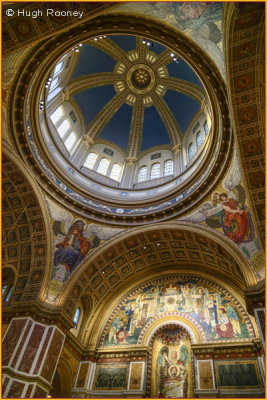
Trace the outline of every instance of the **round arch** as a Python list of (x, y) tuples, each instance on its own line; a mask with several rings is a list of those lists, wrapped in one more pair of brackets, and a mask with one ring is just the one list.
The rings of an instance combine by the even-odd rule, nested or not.
[[(111, 300), (113, 290), (108, 273), (112, 271), (118, 279), (115, 286), (117, 291), (120, 277), (122, 281), (133, 276), (138, 279), (139, 270), (146, 271), (147, 276), (154, 269), (163, 265), (167, 267), (190, 267), (190, 271), (219, 275), (228, 285), (229, 279), (241, 294), (247, 288), (257, 283), (256, 273), (240, 249), (228, 238), (216, 231), (206, 227), (177, 221), (177, 222), (162, 223), (134, 229), (126, 232), (104, 243), (92, 252), (87, 257), (70, 277), (56, 305), (64, 307), (66, 300), (72, 299), (76, 304), (87, 286), (84, 280), (88, 277), (87, 281), (91, 290), (97, 294), (99, 286), (96, 282), (91, 289), (90, 280), (95, 279), (106, 284), (105, 274), (107, 279), (106, 292), (101, 295), (102, 300), (107, 297)], [(109, 267), (109, 272), (105, 268)], [(153, 250), (156, 254), (152, 255)]]
[[(34, 178), (30, 169), (19, 161), (8, 146), (9, 145), (3, 144), (3, 167), (4, 177), (2, 182), (4, 187), (3, 196), (4, 206), (3, 208), (4, 222), (6, 217), (5, 229), (9, 239), (11, 234), (14, 240), (12, 243), (13, 255), (12, 268), (16, 270), (16, 292), (22, 292), (13, 299), (15, 301), (41, 299), (51, 272), (52, 248), (52, 241), (47, 208), (44, 198)], [(24, 291), (28, 284), (35, 285), (36, 289), (32, 298), (23, 295)], [(6, 266), (10, 267), (10, 249), (9, 251), (6, 255), (7, 259), (3, 258), (3, 267)], [(21, 245), (17, 244), (16, 240), (21, 240)], [(13, 207), (9, 207), (9, 203), (14, 206), (14, 212)], [(24, 277), (27, 272), (27, 278)]]
[(66, 360), (62, 358), (60, 358), (56, 370), (52, 384), (52, 388), (50, 392), (50, 396), (54, 398), (68, 398), (72, 397), (73, 381), (73, 376), (71, 368)]

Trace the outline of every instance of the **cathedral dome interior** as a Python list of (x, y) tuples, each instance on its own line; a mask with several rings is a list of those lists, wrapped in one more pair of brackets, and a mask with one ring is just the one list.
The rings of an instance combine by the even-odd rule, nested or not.
[(51, 2), (13, 3), (3, 4), (2, 137), (2, 398), (265, 398), (265, 278), (264, 59), (265, 2), (111, 2)]

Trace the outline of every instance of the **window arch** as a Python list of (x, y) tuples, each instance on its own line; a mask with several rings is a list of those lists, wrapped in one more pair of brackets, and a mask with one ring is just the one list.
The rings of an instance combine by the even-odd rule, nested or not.
[(73, 147), (77, 141), (77, 136), (75, 132), (71, 132), (70, 134), (64, 142), (65, 146), (69, 152), (70, 152)]
[(94, 166), (98, 156), (96, 153), (92, 152), (90, 152), (87, 157), (85, 162), (84, 165), (86, 168), (93, 169)]
[(142, 182), (146, 180), (147, 176), (147, 166), (141, 166), (138, 171), (137, 183), (138, 182)]
[(188, 157), (190, 161), (193, 157), (195, 152), (194, 147), (192, 142), (191, 142), (188, 147)]
[(110, 178), (115, 180), (119, 182), (120, 181), (122, 168), (118, 163), (114, 163), (112, 167), (111, 173), (110, 174)]
[(55, 76), (62, 71), (64, 63), (62, 60), (61, 62), (57, 63), (54, 70), (54, 76)]
[(150, 179), (155, 179), (160, 177), (160, 163), (155, 163), (153, 164), (152, 164), (151, 168)]
[(200, 148), (203, 143), (203, 140), (201, 132), (199, 131), (196, 136), (196, 142), (197, 148)]
[(169, 159), (164, 162), (164, 176), (172, 175), (173, 173), (173, 160)]
[(205, 135), (208, 136), (209, 132), (210, 128), (209, 130), (209, 126), (206, 120), (204, 123), (204, 127)]
[(110, 161), (106, 158), (102, 158), (98, 166), (97, 171), (99, 173), (106, 176), (107, 172), (109, 165)]
[(5, 268), (3, 269), (2, 278), (2, 300), (4, 303), (8, 303), (9, 300), (14, 287), (15, 278), (15, 274), (13, 270), (9, 268)]
[(76, 328), (77, 328), (81, 313), (81, 308), (79, 307), (77, 307), (74, 317), (73, 321), (74, 323)]
[(63, 138), (63, 137), (70, 128), (70, 123), (66, 118), (59, 126), (57, 129), (58, 132), (60, 137)]
[(59, 81), (59, 77), (58, 77), (54, 79), (53, 80), (51, 83), (49, 91), (52, 92), (50, 91), (54, 90), (57, 85), (58, 85)]
[(56, 125), (57, 122), (62, 118), (64, 114), (64, 110), (62, 106), (58, 107), (50, 116), (50, 120), (51, 119), (54, 125)]

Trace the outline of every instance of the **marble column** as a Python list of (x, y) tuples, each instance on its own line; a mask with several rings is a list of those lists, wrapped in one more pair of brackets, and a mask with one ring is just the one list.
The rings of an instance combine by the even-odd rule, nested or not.
[(2, 353), (2, 398), (46, 398), (51, 388), (51, 384), (62, 348), (65, 339), (65, 335), (56, 325), (48, 326), (27, 317), (13, 318), (3, 338)]

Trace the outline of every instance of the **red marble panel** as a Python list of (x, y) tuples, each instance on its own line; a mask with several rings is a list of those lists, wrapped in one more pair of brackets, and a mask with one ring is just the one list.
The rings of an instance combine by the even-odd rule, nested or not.
[(41, 374), (42, 377), (46, 379), (50, 382), (52, 379), (55, 367), (56, 367), (57, 362), (60, 355), (61, 347), (64, 340), (64, 337), (62, 333), (57, 330), (54, 333), (50, 346), (50, 347), (47, 353), (46, 359), (43, 366)]
[(22, 392), (24, 388), (26, 383), (15, 381), (13, 381), (6, 397), (11, 398), (20, 398), (22, 396)]
[(45, 330), (45, 327), (37, 324), (35, 325), (28, 343), (23, 355), (21, 362), (19, 366), (18, 370), (24, 372), (29, 373), (37, 353), (40, 343), (41, 340)]
[(3, 366), (8, 365), (10, 359), (19, 340), (22, 330), (25, 325), (26, 321), (26, 319), (21, 319), (17, 320), (12, 320), (10, 325), (6, 333), (5, 337), (3, 341), (2, 350), (2, 364)]
[(28, 335), (30, 329), (32, 325), (32, 321), (29, 320), (28, 326), (27, 326), (22, 338), (21, 342), (20, 343), (14, 358), (12, 362), (11, 367), (14, 368), (17, 361), (20, 355), (26, 339)]
[(28, 387), (27, 392), (26, 390), (25, 398), (30, 398), (31, 396), (32, 390), (34, 385), (32, 384), (31, 383)]
[(34, 372), (34, 374), (38, 374), (44, 354), (47, 348), (49, 340), (51, 336), (53, 329), (51, 326), (48, 331), (41, 351), (37, 362), (36, 365)]
[(37, 385), (36, 386), (35, 391), (33, 397), (34, 398), (46, 398), (47, 396), (47, 392), (42, 388)]

